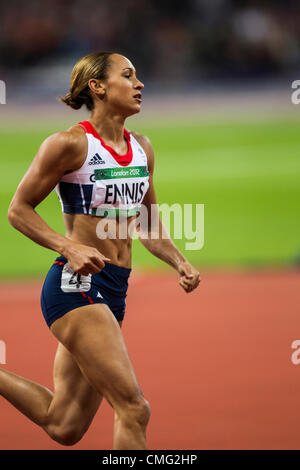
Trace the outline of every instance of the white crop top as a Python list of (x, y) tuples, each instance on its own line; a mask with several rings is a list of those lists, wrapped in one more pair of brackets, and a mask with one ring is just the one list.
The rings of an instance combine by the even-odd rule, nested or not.
[(116, 152), (103, 141), (89, 121), (77, 123), (85, 130), (88, 141), (88, 149), (86, 158), (81, 168), (63, 176), (55, 187), (64, 213), (75, 214), (88, 214), (96, 216), (107, 216), (117, 214), (123, 215), (128, 217), (137, 213), (149, 186), (149, 177), (147, 161), (147, 157), (142, 147), (128, 130), (124, 129), (124, 136), (128, 144), (128, 152), (124, 155), (120, 155)]

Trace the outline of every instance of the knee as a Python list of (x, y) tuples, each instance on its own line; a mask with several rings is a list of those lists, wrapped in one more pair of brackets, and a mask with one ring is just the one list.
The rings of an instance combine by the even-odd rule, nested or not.
[(150, 404), (143, 396), (139, 401), (137, 405), (135, 413), (135, 417), (137, 421), (141, 426), (146, 427), (149, 421), (151, 412)]
[(123, 421), (126, 421), (128, 425), (138, 425), (145, 429), (149, 421), (151, 412), (150, 404), (143, 396), (131, 401), (125, 405), (122, 415)]
[(71, 426), (53, 426), (47, 430), (48, 433), (52, 439), (62, 445), (66, 446), (70, 446), (74, 445), (78, 442), (80, 441), (84, 434), (85, 433), (81, 430), (75, 427)]

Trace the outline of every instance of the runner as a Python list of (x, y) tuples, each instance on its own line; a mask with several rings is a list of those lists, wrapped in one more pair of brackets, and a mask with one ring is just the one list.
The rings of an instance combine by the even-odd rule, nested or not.
[[(125, 221), (127, 229), (137, 217), (143, 204), (151, 215), (150, 206), (157, 203), (153, 183), (154, 156), (149, 138), (123, 128), (126, 118), (140, 111), (144, 85), (138, 80), (134, 66), (125, 56), (110, 52), (92, 53), (81, 59), (73, 68), (69, 93), (61, 100), (75, 110), (85, 105), (91, 113), (89, 119), (48, 137), (42, 144), (28, 171), (19, 185), (9, 208), (9, 221), (18, 230), (37, 243), (60, 254), (55, 260), (46, 277), (41, 294), (42, 311), (49, 328), (59, 342), (54, 364), (54, 393), (38, 384), (5, 370), (0, 370), (0, 394), (25, 415), (47, 432), (52, 439), (64, 445), (74, 445), (86, 432), (104, 396), (114, 409), (115, 419), (113, 449), (147, 449), (146, 430), (150, 415), (150, 404), (144, 397), (128, 354), (121, 330), (125, 310), (128, 281), (131, 271), (131, 254), (132, 238), (128, 231), (125, 238), (120, 236)], [(187, 293), (193, 291), (200, 283), (200, 273), (189, 263), (176, 247), (170, 237), (164, 239), (165, 229), (159, 220), (160, 239), (140, 238), (145, 247), (152, 253), (176, 269), (180, 276), (179, 283)], [(66, 236), (54, 232), (34, 210), (54, 188), (58, 194), (61, 202), (66, 230)], [(105, 236), (99, 232), (99, 221), (115, 219), (116, 236)]]

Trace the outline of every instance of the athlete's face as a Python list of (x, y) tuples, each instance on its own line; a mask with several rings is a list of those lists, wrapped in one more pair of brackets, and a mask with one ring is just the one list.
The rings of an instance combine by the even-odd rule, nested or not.
[(110, 58), (110, 66), (108, 70), (108, 78), (104, 81), (105, 93), (105, 98), (109, 107), (117, 110), (127, 116), (137, 113), (140, 111), (142, 101), (141, 96), (144, 85), (141, 81), (138, 80), (135, 69), (131, 62), (124, 56), (117, 54), (113, 54)]

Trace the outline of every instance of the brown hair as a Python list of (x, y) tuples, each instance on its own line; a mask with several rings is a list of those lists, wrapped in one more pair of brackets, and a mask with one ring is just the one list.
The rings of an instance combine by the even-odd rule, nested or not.
[(96, 53), (92, 53), (80, 59), (75, 65), (71, 73), (70, 88), (70, 92), (63, 97), (59, 96), (59, 100), (76, 110), (81, 108), (85, 104), (88, 110), (93, 110), (94, 104), (90, 89), (88, 85), (88, 81), (93, 78), (100, 79), (107, 79), (107, 72), (110, 64), (109, 57), (115, 52), (98, 52)]

